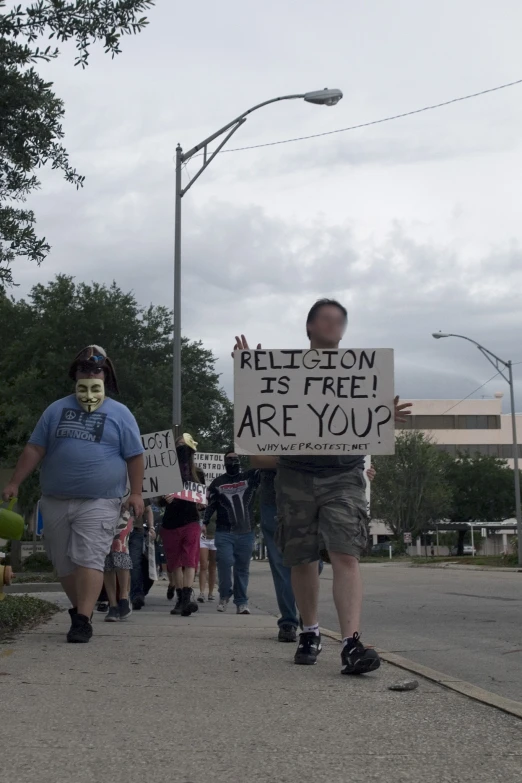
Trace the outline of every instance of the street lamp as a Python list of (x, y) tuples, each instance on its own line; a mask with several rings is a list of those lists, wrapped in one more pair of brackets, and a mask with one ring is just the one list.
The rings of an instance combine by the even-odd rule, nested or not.
[[(173, 336), (173, 425), (175, 439), (181, 434), (181, 271), (181, 200), (186, 193), (232, 136), (243, 124), (252, 112), (270, 104), (285, 100), (302, 99), (312, 104), (328, 106), (336, 105), (343, 97), (342, 91), (337, 89), (325, 89), (299, 94), (282, 96), (268, 100), (251, 108), (236, 118), (185, 153), (179, 144), (176, 149), (175, 235), (174, 248), (174, 303)], [(186, 186), (182, 188), (182, 166), (200, 152), (203, 161), (202, 165)], [(210, 154), (207, 150), (208, 144), (225, 134), (224, 138)]]
[(433, 338), (438, 339), (450, 337), (454, 337), (466, 340), (474, 344), (485, 357), (495, 368), (498, 372), (507, 382), (510, 388), (510, 394), (514, 467), (515, 504), (517, 527), (518, 551), (518, 565), (522, 567), (522, 518), (520, 488), (520, 483), (516, 421), (513, 372), (511, 360), (507, 361), (502, 359), (471, 338), (461, 335), (439, 332), (432, 334)]

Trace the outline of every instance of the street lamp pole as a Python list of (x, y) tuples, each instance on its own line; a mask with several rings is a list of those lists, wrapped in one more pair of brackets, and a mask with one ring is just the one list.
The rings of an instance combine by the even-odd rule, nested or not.
[[(181, 434), (182, 415), (181, 410), (182, 393), (181, 388), (181, 201), (183, 197), (232, 136), (244, 123), (251, 113), (267, 105), (285, 100), (302, 99), (312, 104), (331, 106), (335, 105), (344, 97), (339, 89), (326, 89), (299, 94), (282, 96), (268, 100), (252, 107), (185, 153), (179, 144), (176, 149), (175, 204), (174, 270), (173, 352), (173, 381), (172, 414), (173, 428), (175, 439)], [(196, 155), (202, 155), (202, 165), (186, 186), (182, 188), (182, 166)], [(212, 152), (208, 153), (208, 144), (224, 135), (224, 137)]]
[(436, 339), (450, 337), (454, 337), (466, 340), (475, 345), (478, 349), (495, 368), (508, 384), (510, 389), (510, 399), (512, 430), (514, 469), (515, 509), (517, 528), (518, 552), (518, 565), (522, 568), (522, 514), (520, 488), (520, 480), (516, 418), (514, 388), (513, 365), (511, 360), (506, 361), (502, 359), (471, 338), (461, 335), (438, 332), (431, 335)]

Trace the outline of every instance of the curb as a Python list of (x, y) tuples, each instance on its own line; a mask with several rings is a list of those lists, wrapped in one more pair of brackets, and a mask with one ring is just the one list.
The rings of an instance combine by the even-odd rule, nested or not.
[[(390, 664), (415, 674), (480, 703), (490, 706), (522, 720), (522, 703), (493, 693), (485, 690), (466, 681), (453, 679), (447, 675), (393, 653), (377, 650), (382, 660)], [(341, 635), (328, 629), (320, 628), (321, 634), (336, 641), (342, 641)]]

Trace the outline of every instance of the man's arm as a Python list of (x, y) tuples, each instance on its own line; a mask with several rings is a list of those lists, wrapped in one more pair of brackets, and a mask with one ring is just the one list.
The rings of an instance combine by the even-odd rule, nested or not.
[(144, 473), (144, 461), (143, 454), (139, 454), (126, 460), (130, 486), (130, 496), (127, 502), (128, 507), (132, 506), (136, 517), (141, 516), (144, 512), (144, 503), (142, 497), (142, 492)]
[(210, 486), (208, 492), (208, 500), (204, 516), (202, 522), (205, 527), (209, 524), (210, 520), (214, 513), (217, 509), (219, 499), (219, 495), (214, 486), (214, 481)]
[(19, 486), (36, 468), (45, 455), (45, 448), (34, 444), (28, 443), (21, 454), (11, 479), (3, 491), (2, 496), (5, 501), (17, 496), (18, 492)]
[(278, 465), (279, 461), (279, 457), (275, 456), (257, 456), (252, 455), (249, 458), (252, 468), (262, 470), (277, 470)]

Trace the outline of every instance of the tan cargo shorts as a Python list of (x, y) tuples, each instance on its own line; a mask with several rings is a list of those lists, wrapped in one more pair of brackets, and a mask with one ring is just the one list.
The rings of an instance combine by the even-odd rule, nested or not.
[(366, 493), (366, 481), (363, 470), (359, 469), (326, 477), (287, 468), (279, 468), (275, 479), (277, 504), (278, 525), (276, 540), (282, 552), (284, 564), (290, 567), (314, 562), (320, 559), (323, 551), (348, 554), (358, 559), (367, 547), (367, 527), (368, 515)]

